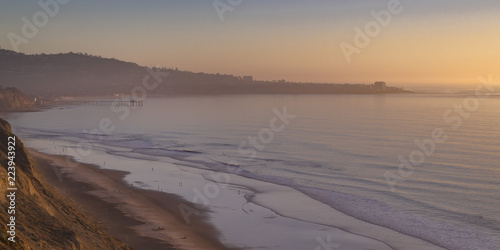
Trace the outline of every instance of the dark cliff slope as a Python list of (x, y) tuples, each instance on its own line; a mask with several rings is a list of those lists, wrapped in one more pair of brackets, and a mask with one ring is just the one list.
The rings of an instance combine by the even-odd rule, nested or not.
[(89, 218), (74, 206), (72, 202), (57, 194), (52, 187), (43, 182), (34, 169), (27, 151), (20, 140), (16, 136), (15, 155), (15, 186), (17, 190), (15, 194), (15, 221), (16, 233), (15, 242), (8, 241), (9, 235), (7, 225), (11, 221), (8, 212), (10, 204), (10, 198), (6, 196), (12, 192), (7, 190), (10, 186), (8, 180), (8, 137), (13, 136), (9, 122), (0, 119), (0, 159), (2, 163), (0, 169), (0, 205), (1, 209), (0, 214), (0, 249), (129, 249), (125, 244), (108, 235)]

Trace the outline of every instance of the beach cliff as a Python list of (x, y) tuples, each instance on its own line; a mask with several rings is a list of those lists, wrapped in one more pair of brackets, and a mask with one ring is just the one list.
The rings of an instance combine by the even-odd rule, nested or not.
[[(9, 123), (0, 118), (0, 160), (2, 164), (0, 171), (0, 189), (2, 193), (0, 197), (0, 204), (2, 212), (0, 212), (0, 222), (3, 226), (0, 232), (0, 249), (130, 249), (127, 245), (110, 236), (91, 219), (76, 207), (72, 201), (57, 194), (51, 186), (44, 182), (35, 170), (37, 166), (33, 164), (26, 149), (20, 139), (13, 134)], [(8, 162), (14, 159), (15, 168), (9, 168)], [(9, 140), (11, 147), (9, 151)], [(10, 154), (7, 152), (16, 152)]]
[(10, 87), (4, 88), (0, 86), (0, 112), (3, 111), (9, 112), (10, 111), (21, 111), (26, 110), (35, 106), (35, 102), (29, 97), (17, 89)]

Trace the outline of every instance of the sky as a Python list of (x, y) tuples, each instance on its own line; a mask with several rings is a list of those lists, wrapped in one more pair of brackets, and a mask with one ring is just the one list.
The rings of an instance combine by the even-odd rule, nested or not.
[[(467, 1), (463, 0), (297, 0), (109, 0), (46, 0), (33, 1), (0, 0), (0, 47), (7, 49), (14, 49), (27, 54), (80, 52), (133, 62), (146, 66), (158, 66), (198, 72), (251, 75), (260, 80), (285, 80), (305, 82), (352, 83), (370, 83), (381, 79), (392, 85), (439, 84), (476, 84), (479, 76), (500, 75), (500, 0)], [(27, 20), (34, 25), (37, 31), (35, 35), (23, 32)], [(48, 12), (39, 3), (51, 3)], [(383, 21), (374, 17), (372, 13), (379, 13)]]

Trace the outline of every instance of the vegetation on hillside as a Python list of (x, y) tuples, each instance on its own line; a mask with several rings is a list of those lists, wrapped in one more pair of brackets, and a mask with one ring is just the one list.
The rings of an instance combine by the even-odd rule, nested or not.
[(24, 92), (31, 95), (47, 97), (66, 95), (74, 96), (93, 95), (130, 94), (134, 87), (144, 85), (144, 80), (149, 81), (149, 85), (154, 85), (155, 78), (150, 75), (151, 71), (157, 72), (160, 70), (166, 75), (154, 90), (149, 90), (149, 94), (161, 95), (194, 94), (365, 94), (388, 93), (400, 93), (407, 92), (400, 88), (388, 87), (380, 88), (373, 84), (335, 84), (301, 83), (288, 82), (284, 80), (272, 81), (256, 81), (251, 77), (245, 77), (221, 74), (196, 73), (188, 71), (183, 71), (172, 68), (157, 68), (149, 69), (133, 63), (79, 53), (42, 54), (28, 55), (7, 50), (0, 49), (0, 85), (15, 87)]

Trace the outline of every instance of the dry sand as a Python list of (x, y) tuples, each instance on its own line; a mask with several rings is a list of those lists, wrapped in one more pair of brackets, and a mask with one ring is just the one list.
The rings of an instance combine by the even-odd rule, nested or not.
[[(92, 165), (77, 163), (70, 160), (71, 164), (67, 164), (68, 158), (61, 156), (54, 156), (41, 153), (30, 149), (31, 158), (38, 164), (40, 175), (60, 193), (74, 201), (77, 205), (81, 207), (104, 226), (111, 235), (127, 243), (135, 249), (232, 249), (221, 244), (218, 239), (219, 234), (213, 226), (206, 222), (206, 217), (202, 214), (198, 216), (194, 215), (190, 217), (191, 223), (187, 225), (180, 214), (177, 205), (186, 202), (176, 195), (138, 189), (130, 186), (124, 182), (123, 178), (127, 173), (122, 171), (104, 170)], [(163, 230), (154, 230), (159, 228)]]

